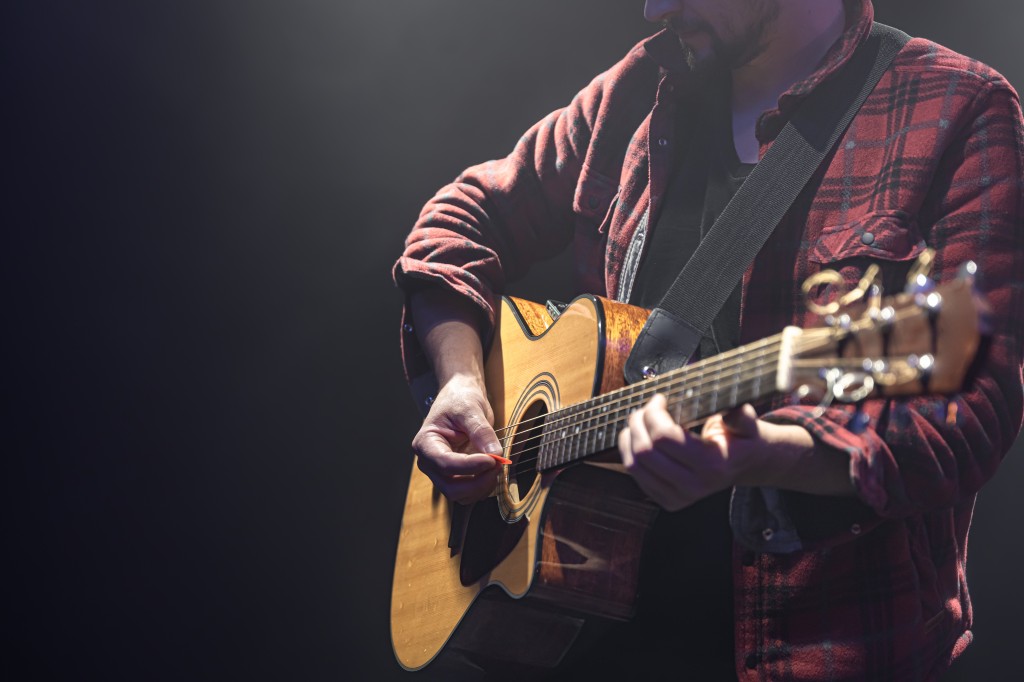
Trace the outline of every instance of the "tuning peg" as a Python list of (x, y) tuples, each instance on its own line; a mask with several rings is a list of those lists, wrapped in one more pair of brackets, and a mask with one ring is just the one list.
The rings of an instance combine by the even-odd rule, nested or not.
[(935, 253), (934, 249), (926, 248), (921, 253), (908, 274), (905, 292), (910, 294), (927, 293), (931, 291), (935, 288), (935, 282), (929, 277), (934, 261)]
[(969, 260), (961, 264), (958, 270), (958, 278), (973, 279), (977, 276), (978, 270), (977, 264), (973, 261)]
[(870, 319), (877, 320), (881, 309), (882, 291), (882, 287), (876, 283), (871, 285), (868, 290), (867, 299), (867, 306), (864, 314)]
[(832, 326), (840, 326), (844, 319), (848, 324), (850, 319), (848, 314), (836, 315), (842, 308), (850, 306), (867, 297), (869, 309), (873, 298), (881, 299), (880, 270), (878, 264), (870, 264), (856, 286), (850, 291), (840, 295), (837, 299), (823, 305), (812, 300), (811, 293), (816, 287), (824, 285), (841, 286), (844, 282), (843, 277), (837, 272), (833, 270), (824, 270), (811, 276), (804, 281), (802, 289), (807, 309), (814, 314), (824, 317), (827, 325)]

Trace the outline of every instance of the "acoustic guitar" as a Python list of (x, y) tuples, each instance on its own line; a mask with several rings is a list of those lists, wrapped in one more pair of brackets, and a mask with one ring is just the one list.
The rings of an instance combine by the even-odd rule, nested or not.
[[(546, 669), (558, 664), (588, 617), (627, 619), (633, 614), (642, 545), (658, 509), (617, 465), (616, 438), (631, 412), (662, 392), (676, 421), (687, 428), (699, 426), (711, 416), (747, 402), (759, 403), (782, 394), (805, 400), (816, 397), (823, 407), (835, 401), (856, 404), (869, 397), (956, 393), (964, 383), (983, 336), (983, 303), (972, 290), (973, 263), (966, 265), (960, 278), (937, 287), (921, 273), (912, 274), (907, 292), (883, 300), (872, 269), (853, 291), (828, 306), (808, 305), (825, 320), (823, 326), (805, 329), (789, 327), (778, 334), (633, 385), (623, 385), (623, 365), (649, 311), (589, 295), (579, 297), (557, 314), (548, 306), (512, 298), (502, 300), (496, 332), (486, 363), (486, 382), (497, 434), (511, 463), (503, 466), (495, 495), (468, 507), (448, 502), (414, 464), (408, 489), (395, 563), (391, 607), (391, 632), (394, 651), (402, 668), (420, 670), (438, 658), (505, 661)], [(805, 293), (837, 280), (838, 274), (825, 271), (804, 283)]]

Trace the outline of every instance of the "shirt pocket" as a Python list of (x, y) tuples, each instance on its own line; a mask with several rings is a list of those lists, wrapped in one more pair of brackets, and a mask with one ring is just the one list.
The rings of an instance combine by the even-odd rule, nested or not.
[(827, 265), (853, 258), (864, 258), (892, 262), (912, 261), (924, 250), (925, 244), (915, 221), (909, 214), (901, 211), (871, 213), (854, 221), (824, 227), (809, 253), (810, 260), (821, 265)]
[(871, 264), (878, 264), (881, 274), (883, 290), (888, 295), (903, 290), (906, 276), (912, 264), (927, 246), (912, 215), (902, 211), (873, 212), (850, 222), (825, 226), (809, 251), (808, 260), (823, 269), (836, 270), (842, 277), (844, 290), (839, 292), (829, 285), (822, 285), (810, 293), (812, 299), (819, 304), (824, 304), (853, 289)]

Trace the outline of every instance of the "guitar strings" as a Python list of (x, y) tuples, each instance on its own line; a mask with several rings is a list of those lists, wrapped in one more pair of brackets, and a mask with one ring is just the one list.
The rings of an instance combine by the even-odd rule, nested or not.
[[(612, 415), (617, 418), (613, 421), (609, 419), (605, 424), (584, 428), (569, 435), (553, 438), (545, 443), (541, 442), (530, 445), (522, 450), (514, 465), (518, 468), (524, 464), (531, 463), (539, 459), (540, 454), (536, 457), (523, 457), (528, 454), (538, 453), (543, 446), (561, 442), (575, 438), (579, 438), (581, 443), (585, 443), (582, 438), (586, 434), (600, 430), (606, 431), (610, 426), (620, 424), (630, 414), (630, 410), (620, 408)], [(695, 411), (694, 416), (685, 422), (681, 421), (682, 410), (685, 404), (684, 400), (678, 400), (672, 405), (672, 400), (685, 394), (681, 389), (670, 393), (665, 393), (666, 397), (670, 402), (669, 409), (675, 413), (675, 421), (685, 428), (689, 428), (702, 422), (717, 412), (717, 408), (708, 411), (705, 417), (699, 417), (700, 411), (698, 407)], [(737, 384), (737, 397), (741, 392), (739, 386), (743, 386), (744, 393), (755, 383), (771, 376), (770, 372), (758, 376), (752, 375)], [(558, 461), (557, 455), (555, 464), (566, 464), (588, 454), (592, 454), (615, 446), (614, 439), (609, 439), (607, 447), (602, 447), (591, 452), (572, 454), (566, 461)], [(542, 436), (533, 436), (518, 443), (522, 444), (538, 441)], [(755, 399), (762, 396), (752, 393), (749, 399)], [(692, 403), (695, 407), (699, 405), (699, 400)]]
[[(733, 360), (756, 349), (781, 341), (782, 334), (777, 334), (718, 355), (701, 362), (674, 370), (653, 381), (657, 381), (659, 386), (672, 386), (676, 381), (688, 379), (697, 370), (702, 369), (704, 373), (716, 366), (720, 369), (742, 363), (724, 364), (724, 360)], [(847, 331), (829, 327), (802, 329), (800, 334), (795, 340), (793, 352), (794, 356), (813, 350), (820, 350), (826, 347), (828, 343), (838, 340), (837, 335), (842, 334), (848, 336), (877, 325), (876, 320), (862, 319), (854, 322)], [(542, 415), (500, 428), (495, 431), (496, 435), (512, 431), (526, 424), (547, 419), (547, 423), (552, 423), (550, 417), (560, 415), (555, 421), (570, 419), (576, 415), (569, 415), (568, 411), (577, 405), (620, 394), (625, 397), (607, 403), (611, 404), (632, 398), (631, 390), (644, 384), (634, 384), (620, 388), (606, 394)], [(907, 306), (896, 310), (888, 322), (891, 326), (910, 317), (922, 315), (920, 309), (914, 306)], [(499, 439), (507, 443), (509, 436), (499, 435)], [(600, 406), (595, 406), (584, 411), (593, 410)]]
[[(626, 401), (630, 406), (635, 405), (635, 398), (639, 396), (644, 400), (659, 392), (671, 391), (679, 382), (686, 382), (696, 376), (699, 381), (712, 372), (718, 372), (716, 386), (724, 379), (733, 379), (737, 374), (721, 374), (724, 370), (739, 367), (741, 371), (754, 369), (759, 371), (764, 365), (763, 360), (770, 355), (764, 349), (773, 344), (778, 344), (781, 350), (781, 335), (775, 335), (721, 354), (702, 362), (680, 368), (647, 383), (629, 385), (600, 396), (496, 430), (503, 447), (515, 436), (538, 429), (550, 428), (563, 421), (575, 421), (583, 415)], [(794, 355), (822, 348), (824, 343), (832, 340), (836, 331), (829, 328), (804, 330), (794, 344)], [(739, 356), (753, 355), (753, 351), (761, 349), (758, 365), (743, 367), (749, 360)], [(575, 413), (570, 410), (592, 401), (593, 406)], [(521, 426), (541, 421), (537, 426), (527, 429), (521, 429)], [(613, 400), (606, 399), (617, 394), (623, 396)], [(779, 351), (773, 350), (770, 354), (777, 357)], [(708, 393), (704, 391), (698, 394), (698, 398)], [(507, 433), (517, 428), (515, 434)], [(777, 361), (770, 359), (773, 364)]]
[[(569, 435), (554, 437), (546, 444), (559, 443), (601, 429), (606, 429), (611, 422), (610, 417), (615, 417), (615, 423), (623, 422), (623, 415), (627, 416), (632, 408), (639, 406), (656, 393), (663, 393), (669, 401), (680, 396), (687, 380), (696, 377), (699, 383), (706, 376), (715, 373), (715, 384), (684, 397), (694, 399), (692, 403), (698, 412), (702, 397), (719, 395), (724, 379), (726, 384), (733, 380), (732, 392), (738, 395), (741, 386), (769, 378), (778, 365), (777, 360), (781, 351), (781, 336), (776, 336), (715, 356), (716, 362), (700, 363), (675, 370), (672, 375), (665, 374), (661, 379), (671, 378), (673, 380), (631, 385), (605, 395), (609, 396), (623, 392), (623, 397), (603, 405), (598, 404), (573, 414), (568, 414), (576, 405), (519, 423), (536, 422), (553, 415), (566, 415), (527, 429), (522, 429), (504, 438), (503, 447), (516, 436), (540, 430), (541, 434), (518, 440), (518, 444), (526, 444), (543, 438), (545, 430), (548, 434), (557, 430), (550, 427), (561, 422), (583, 421), (582, 416), (599, 410), (599, 416), (606, 417), (606, 424), (572, 431)], [(821, 342), (829, 340), (834, 333), (831, 329), (805, 330), (819, 332), (817, 339), (808, 334), (807, 342), (794, 344), (796, 354), (821, 347)], [(523, 458), (523, 454), (536, 451), (544, 444), (527, 446), (517, 459), (516, 468), (537, 458)], [(733, 362), (740, 355), (749, 355), (760, 347), (756, 365), (745, 359)], [(669, 408), (681, 414), (682, 400)], [(773, 342), (778, 342), (780, 347), (769, 352), (765, 349)], [(723, 374), (723, 369), (739, 367), (739, 371)], [(718, 411), (717, 406), (708, 411), (708, 416)], [(616, 408), (610, 412), (605, 408), (617, 404)], [(694, 420), (697, 424), (707, 417)], [(762, 396), (752, 395), (751, 400)]]
[[(705, 361), (679, 368), (647, 383), (633, 384), (585, 401), (496, 430), (496, 434), (512, 430), (519, 426), (548, 418), (546, 423), (552, 424), (551, 416), (566, 415), (553, 421), (556, 423), (563, 419), (572, 419), (575, 415), (568, 415), (568, 411), (579, 405), (621, 394), (625, 400), (630, 400), (641, 385), (646, 391), (653, 385), (659, 387), (670, 388), (680, 381), (687, 381), (695, 375), (701, 378), (708, 373), (736, 367), (749, 361), (738, 356), (749, 355), (759, 349), (765, 354), (765, 347), (777, 342), (781, 348), (781, 335), (775, 335), (718, 355)], [(833, 333), (831, 329), (803, 330), (808, 338), (799, 337), (794, 347), (794, 355), (820, 348), (822, 341), (811, 337), (814, 332), (820, 332), (817, 336), (823, 336), (825, 341), (829, 340)], [(610, 400), (607, 404), (613, 405), (618, 401)], [(595, 409), (601, 406), (596, 406), (583, 411)]]
[[(593, 426), (580, 430), (573, 429), (571, 434), (552, 437), (547, 444), (560, 442), (606, 426), (608, 424), (621, 422), (631, 414), (633, 408), (639, 407), (648, 397), (656, 392), (664, 394), (669, 401), (669, 408), (681, 413), (683, 401), (675, 398), (693, 398), (690, 403), (698, 413), (702, 397), (716, 396), (715, 406), (708, 412), (709, 416), (718, 412), (717, 399), (721, 386), (720, 377), (716, 382), (717, 388), (695, 392), (689, 392), (684, 385), (672, 390), (645, 390), (632, 397), (639, 398), (632, 401), (623, 401), (622, 406), (608, 412), (604, 412), (599, 415), (606, 424)], [(738, 397), (741, 391), (745, 394), (749, 387), (771, 377), (777, 365), (772, 360), (747, 369), (755, 371), (736, 374), (728, 389)], [(543, 433), (519, 439), (517, 443), (522, 444), (543, 438), (546, 433), (555, 433), (558, 429), (546, 429), (544, 425), (515, 434), (528, 433), (540, 429)], [(760, 396), (755, 394), (752, 399)]]
[[(716, 407), (708, 411), (705, 417), (697, 418), (701, 398), (708, 395), (716, 395), (721, 387), (721, 376), (717, 376), (713, 389), (704, 390), (684, 397), (697, 399), (692, 401), (695, 409), (695, 417), (685, 424), (681, 423), (681, 412), (685, 401), (677, 401), (674, 406), (670, 404), (669, 409), (676, 411), (675, 421), (686, 428), (700, 423), (718, 411)], [(760, 362), (756, 365), (744, 369), (755, 369), (759, 372), (747, 372), (747, 379), (736, 379), (734, 391), (738, 397), (740, 391), (739, 386), (748, 384), (752, 382), (769, 378), (777, 366), (776, 361), (772, 359), (768, 362)], [(636, 406), (644, 401), (648, 395), (658, 392), (664, 393), (669, 400), (680, 395), (678, 390), (668, 392), (660, 391), (655, 387), (643, 384), (636, 384), (625, 389), (643, 385), (645, 389), (626, 398), (638, 398), (642, 399), (631, 403), (627, 400), (619, 400), (618, 403), (625, 403), (625, 415), (628, 416), (629, 407)], [(579, 437), (583, 444), (582, 435), (600, 429), (606, 430), (612, 423), (610, 419), (605, 424), (586, 428), (578, 431), (574, 430), (568, 435), (555, 437), (548, 441), (547, 444), (557, 443)], [(809, 339), (810, 343), (800, 344), (794, 344), (802, 348), (796, 348), (794, 355), (805, 352), (809, 349), (821, 349), (820, 339)], [(555, 464), (565, 464), (602, 450), (596, 450), (592, 452), (571, 454), (569, 459), (565, 461), (556, 461)], [(862, 361), (856, 358), (839, 358), (839, 364), (847, 364), (852, 367), (858, 367)], [(521, 454), (516, 463), (517, 470), (522, 464), (531, 463), (540, 457), (524, 458)], [(537, 445), (531, 445), (524, 450), (522, 454), (538, 452), (545, 443), (541, 443)], [(623, 408), (617, 408), (612, 414), (616, 419), (615, 424), (623, 422)], [(518, 442), (523, 443), (535, 441), (539, 438), (543, 438), (543, 432), (538, 436), (533, 436)], [(762, 353), (757, 359), (762, 360), (779, 354), (774, 351), (770, 354)], [(832, 330), (813, 330), (822, 332), (821, 336), (825, 341), (830, 340), (828, 333)], [(807, 365), (808, 360), (794, 360), (794, 364), (803, 364), (808, 367), (817, 365)], [(550, 414), (556, 414), (570, 410), (571, 406)], [(571, 415), (556, 421), (571, 420), (575, 415)], [(759, 397), (755, 392), (749, 399), (755, 399)], [(539, 427), (534, 427), (525, 431), (528, 432), (535, 431)], [(771, 369), (768, 373), (762, 372), (766, 367)], [(709, 372), (705, 371), (700, 373), (701, 378)], [(584, 410), (578, 414), (583, 414), (593, 410)], [(613, 444), (601, 449), (609, 449), (615, 445)], [(679, 381), (674, 381), (670, 384), (675, 384)], [(545, 425), (541, 425), (542, 431)], [(608, 416), (607, 412), (602, 415)]]
[[(670, 392), (694, 379), (699, 383), (706, 377), (715, 376), (717, 387), (743, 376), (744, 372), (759, 371), (768, 364), (776, 366), (780, 351), (776, 349), (767, 350), (771, 341), (744, 348), (744, 359), (735, 354), (731, 357), (715, 356), (723, 359), (719, 362), (697, 364), (679, 369), (649, 382), (630, 385), (604, 395), (517, 423), (520, 428), (514, 434), (508, 433), (499, 437), (504, 446), (514, 435), (522, 435), (538, 428), (552, 428), (563, 421), (575, 421), (587, 414), (593, 417), (597, 413), (604, 413), (624, 402), (632, 408), (640, 397), (641, 403), (656, 393)], [(588, 402), (595, 404), (572, 414), (573, 409)], [(544, 422), (527, 430), (520, 427), (534, 422)], [(698, 388), (698, 397), (708, 394), (709, 388)], [(516, 425), (499, 430), (505, 432), (513, 431)], [(752, 351), (759, 349), (761, 353), (754, 355)], [(619, 398), (607, 399), (618, 394)]]
[[(610, 421), (603, 425), (584, 428), (567, 436), (550, 440), (546, 443), (542, 442), (530, 445), (523, 450), (516, 462), (516, 466), (533, 462), (540, 458), (540, 454), (536, 459), (522, 456), (533, 453), (539, 453), (544, 445), (567, 440), (573, 437), (580, 437), (581, 443), (586, 444), (583, 438), (585, 434), (600, 430), (606, 431), (608, 427), (614, 425), (617, 431), (620, 425), (625, 425), (625, 419), (621, 417), (613, 422)], [(699, 411), (695, 412), (692, 418), (683, 423), (681, 417), (683, 402), (678, 400), (668, 406), (676, 415), (675, 421), (685, 428), (689, 428), (705, 421), (718, 411), (711, 411), (701, 418)], [(610, 449), (614, 444), (613, 439), (609, 438), (606, 445), (588, 453), (584, 452), (572, 454), (565, 453), (569, 458), (562, 461), (561, 456), (556, 455), (554, 464), (566, 464), (591, 454)], [(752, 384), (756, 379), (745, 380), (743, 384)], [(537, 436), (528, 440), (537, 441)], [(677, 397), (677, 393), (670, 397)], [(588, 445), (584, 450), (590, 449)]]
[[(760, 350), (763, 357), (766, 348), (774, 344), (781, 344), (781, 335), (776, 335), (713, 357), (701, 362), (674, 370), (648, 382), (629, 385), (590, 400), (608, 399), (614, 396), (621, 397), (608, 400), (607, 405), (613, 405), (624, 400), (631, 400), (640, 388), (640, 392), (651, 391), (652, 384), (659, 388), (671, 390), (679, 381), (687, 381), (696, 376), (703, 376), (715, 371), (719, 372), (741, 366), (749, 360), (739, 356), (751, 354), (753, 351)], [(535, 421), (542, 420), (546, 417), (557, 416), (556, 422), (565, 418), (570, 418), (575, 415), (567, 415), (568, 410), (585, 403), (579, 403), (496, 430), (496, 435)], [(584, 411), (593, 410), (600, 406), (595, 406)], [(553, 423), (549, 418), (546, 423)], [(504, 438), (499, 434), (499, 439)]]

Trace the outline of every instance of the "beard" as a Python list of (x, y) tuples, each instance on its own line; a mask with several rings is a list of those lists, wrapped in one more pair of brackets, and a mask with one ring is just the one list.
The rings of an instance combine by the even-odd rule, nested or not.
[[(720, 31), (703, 20), (684, 20), (679, 17), (670, 17), (662, 22), (665, 27), (676, 33), (690, 70), (694, 72), (701, 72), (720, 67), (732, 70), (750, 62), (765, 50), (767, 29), (775, 22), (779, 13), (779, 0), (745, 0), (750, 7), (749, 19), (742, 26), (734, 27), (726, 25), (728, 35), (724, 38)], [(687, 34), (700, 32), (708, 36), (710, 43), (710, 49), (706, 54), (698, 55), (682, 36)]]

